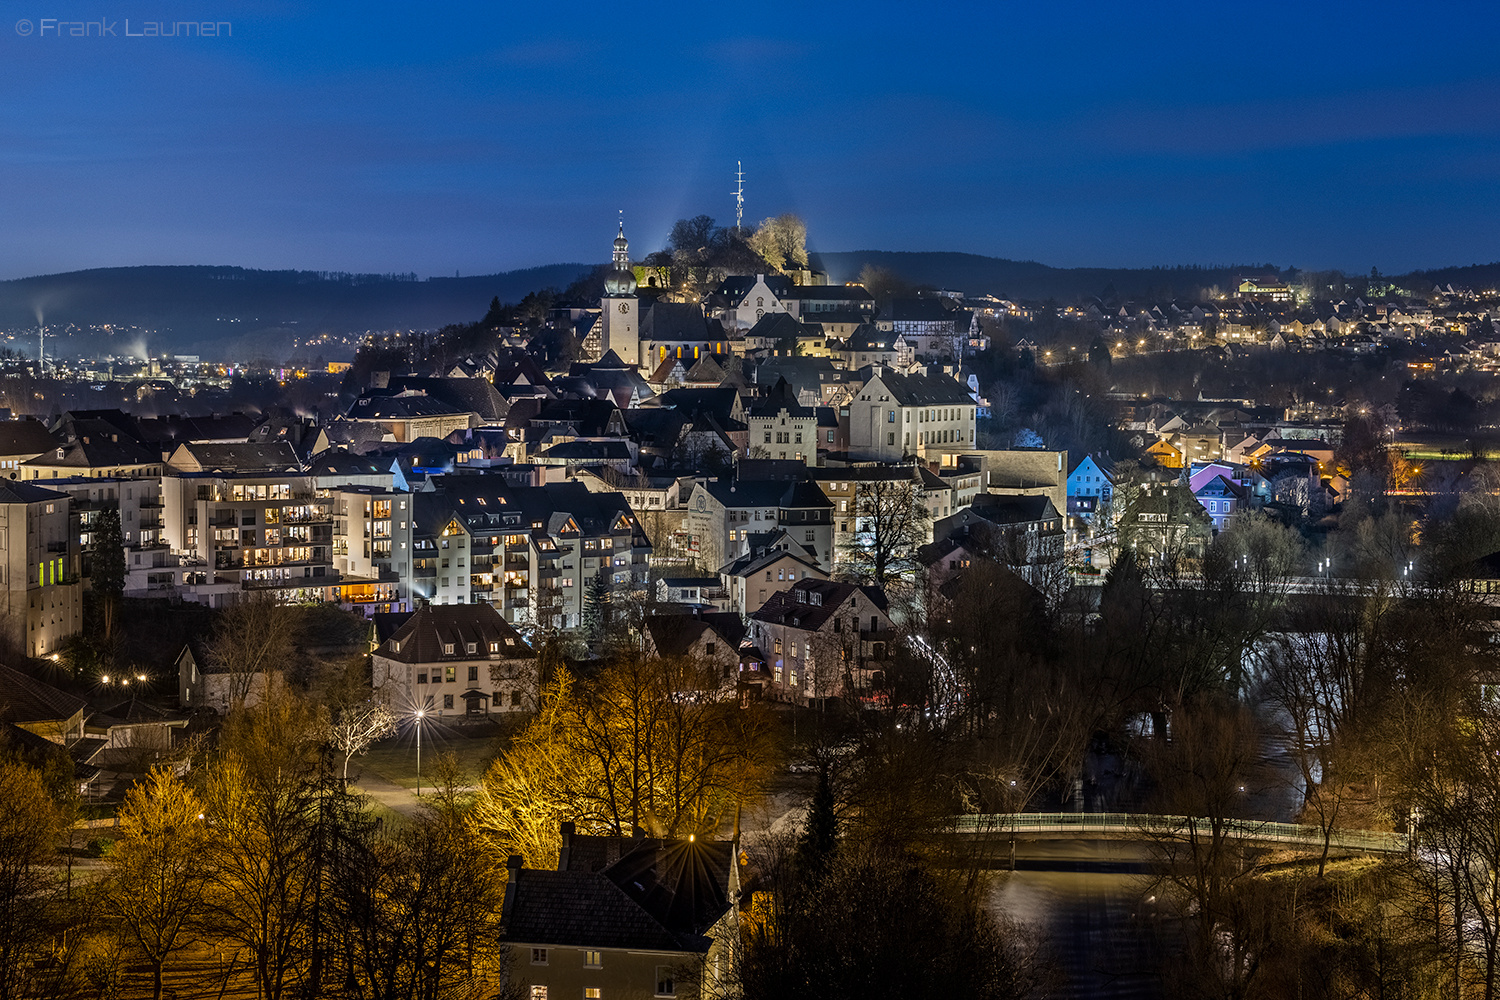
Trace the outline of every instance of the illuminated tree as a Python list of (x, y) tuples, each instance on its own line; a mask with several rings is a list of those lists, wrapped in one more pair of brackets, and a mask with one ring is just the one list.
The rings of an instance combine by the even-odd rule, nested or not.
[(216, 838), (209, 896), (215, 914), (226, 935), (251, 951), (261, 995), (267, 1000), (282, 1000), (293, 986), (310, 944), (310, 925), (318, 888), (317, 854), (312, 848), (318, 817), (317, 764), (328, 725), (321, 711), (273, 684), (259, 705), (227, 717), (218, 758), (210, 769), (204, 795)]
[(922, 495), (915, 482), (910, 480), (876, 480), (859, 484), (855, 505), (855, 531), (845, 553), (850, 574), (858, 580), (883, 586), (893, 578), (913, 572), (913, 552), (931, 539), (930, 516)]
[(167, 768), (158, 768), (128, 792), (119, 816), (120, 839), (106, 861), (109, 869), (108, 905), (130, 934), (153, 970), (153, 997), (159, 1000), (163, 993), (163, 969), (174, 953), (194, 943), (193, 930), (204, 911), (211, 837), (199, 798)]
[(728, 820), (738, 821), (738, 807), (757, 792), (777, 757), (772, 725), (758, 707), (743, 711), (722, 687), (711, 666), (682, 660), (649, 660), (634, 652), (620, 655), (588, 682), (578, 682), (561, 669), (543, 692), (540, 711), (485, 776), (473, 817), (500, 855), (521, 854), (532, 867), (555, 867), (560, 823), (573, 820), (582, 832), (627, 835), (638, 826), (663, 837), (710, 833)]
[(0, 1000), (10, 1000), (26, 994), (34, 952), (47, 938), (46, 909), (58, 878), (46, 867), (53, 856), (60, 831), (59, 815), (42, 772), (16, 759), (0, 758)]
[(762, 258), (767, 266), (774, 272), (796, 268), (806, 268), (808, 264), (806, 245), (806, 224), (797, 215), (785, 214), (780, 216), (763, 220), (755, 233), (747, 241), (751, 249)]
[(350, 759), (355, 755), (363, 753), (371, 744), (393, 732), (395, 728), (395, 716), (387, 705), (371, 700), (340, 708), (337, 719), (329, 726), (329, 738), (333, 747), (343, 755), (342, 778), (347, 783)]

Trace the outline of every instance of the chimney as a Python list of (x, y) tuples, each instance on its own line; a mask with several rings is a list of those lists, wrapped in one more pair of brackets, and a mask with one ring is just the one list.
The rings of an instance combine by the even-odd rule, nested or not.
[(501, 925), (506, 923), (513, 912), (519, 873), (524, 867), (523, 858), (519, 855), (509, 855), (507, 862), (507, 880), (502, 903)]
[(569, 867), (571, 840), (576, 828), (573, 821), (565, 821), (560, 824), (561, 843), (558, 867), (558, 871), (567, 871)]

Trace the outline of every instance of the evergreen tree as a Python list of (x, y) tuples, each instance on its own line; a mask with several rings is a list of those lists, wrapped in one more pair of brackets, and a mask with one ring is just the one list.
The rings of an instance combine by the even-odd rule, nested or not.
[(124, 588), (126, 561), (118, 507), (100, 510), (95, 529), (91, 568), (92, 587), (102, 602), (104, 638), (112, 636), (115, 613)]
[(581, 613), (581, 624), (586, 641), (592, 646), (597, 646), (603, 639), (607, 622), (607, 606), (609, 598), (609, 582), (602, 569), (586, 582)]
[(813, 796), (804, 828), (797, 845), (797, 854), (800, 867), (810, 878), (819, 879), (827, 873), (838, 846), (838, 823), (835, 811), (835, 800), (830, 780), (829, 769), (827, 765), (820, 768), (818, 783)]

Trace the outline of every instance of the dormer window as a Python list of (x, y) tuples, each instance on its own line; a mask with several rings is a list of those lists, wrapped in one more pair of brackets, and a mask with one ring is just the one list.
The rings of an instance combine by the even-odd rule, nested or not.
[(443, 646), (445, 655), (453, 655), (455, 651), (455, 646), (451, 643), (447, 643)]
[(470, 654), (474, 654), (477, 650), (477, 643), (466, 643), (466, 653)]

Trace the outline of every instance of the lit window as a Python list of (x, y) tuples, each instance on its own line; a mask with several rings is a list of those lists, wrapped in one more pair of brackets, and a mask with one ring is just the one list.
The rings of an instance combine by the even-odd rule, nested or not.
[(597, 987), (587, 987), (584, 991), (585, 1000), (600, 1000), (602, 993), (601, 989)]
[(601, 952), (597, 951), (584, 951), (584, 965), (593, 968), (598, 968), (602, 966), (601, 956)]

